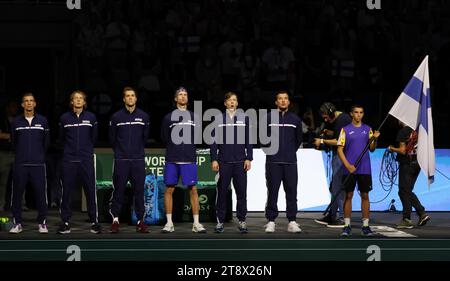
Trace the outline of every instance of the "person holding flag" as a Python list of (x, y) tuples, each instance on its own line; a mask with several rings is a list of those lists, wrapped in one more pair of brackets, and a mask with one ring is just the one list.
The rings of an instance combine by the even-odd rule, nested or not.
[(372, 128), (362, 122), (364, 111), (363, 107), (359, 105), (353, 105), (351, 111), (352, 123), (342, 128), (339, 136), (337, 152), (340, 159), (346, 169), (344, 173), (347, 177), (344, 182), (344, 188), (346, 192), (344, 203), (344, 228), (341, 236), (347, 237), (351, 235), (351, 223), (352, 201), (354, 190), (357, 184), (360, 192), (361, 200), (362, 218), (363, 226), (360, 233), (364, 236), (372, 236), (373, 232), (369, 226), (369, 210), (370, 208), (369, 193), (372, 189), (372, 182), (370, 157), (366, 147), (368, 145), (371, 152), (375, 151), (376, 145), (376, 141), (380, 135), (380, 131), (372, 131)]
[[(435, 164), (435, 156), (433, 140), (433, 131), (428, 64), (428, 56), (426, 56), (419, 67), (394, 105), (388, 113), (406, 125), (399, 133), (396, 140), (399, 141), (399, 147), (389, 146), (389, 150), (398, 153), (399, 164), (399, 194), (403, 207), (403, 221), (396, 227), (401, 228), (413, 228), (410, 218), (411, 210), (411, 205), (414, 206), (419, 216), (418, 226), (424, 226), (430, 219), (417, 197), (412, 191), (420, 169), (424, 172), (428, 179), (428, 185), (434, 182)], [(408, 156), (404, 156), (405, 152)]]
[(435, 154), (433, 140), (433, 129), (431, 105), (429, 76), (428, 69), (428, 56), (426, 56), (410, 81), (394, 105), (388, 113), (393, 116), (411, 128), (417, 131), (418, 136), (417, 151), (417, 160), (420, 167), (427, 177), (429, 185), (434, 182), (435, 164)]
[(398, 192), (403, 208), (403, 219), (396, 227), (400, 229), (410, 229), (414, 227), (414, 225), (411, 220), (412, 206), (414, 208), (419, 216), (418, 226), (424, 226), (431, 218), (425, 213), (425, 209), (414, 192), (413, 191), (414, 185), (420, 172), (420, 167), (417, 161), (417, 132), (407, 126), (403, 122), (399, 122), (402, 126), (397, 135), (398, 147), (390, 145), (388, 148), (389, 151), (397, 153), (396, 159), (399, 163), (399, 192)]

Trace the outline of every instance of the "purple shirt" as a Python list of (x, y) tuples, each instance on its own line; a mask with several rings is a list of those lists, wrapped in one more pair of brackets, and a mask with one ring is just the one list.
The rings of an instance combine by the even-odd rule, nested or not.
[[(338, 145), (344, 147), (344, 154), (350, 164), (354, 165), (360, 155), (363, 151), (369, 140), (373, 134), (372, 129), (367, 125), (362, 123), (360, 127), (355, 127), (352, 123), (342, 128), (338, 141)], [(371, 174), (371, 166), (369, 153), (370, 152), (366, 151), (359, 164), (354, 174)], [(349, 173), (346, 168), (343, 173), (347, 174)]]

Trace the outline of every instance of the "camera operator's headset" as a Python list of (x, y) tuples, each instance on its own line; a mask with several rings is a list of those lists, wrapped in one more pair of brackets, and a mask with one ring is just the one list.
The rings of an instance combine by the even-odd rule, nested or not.
[(326, 114), (332, 119), (336, 118), (335, 117), (336, 108), (332, 103), (326, 102), (320, 107), (320, 110), (321, 112)]

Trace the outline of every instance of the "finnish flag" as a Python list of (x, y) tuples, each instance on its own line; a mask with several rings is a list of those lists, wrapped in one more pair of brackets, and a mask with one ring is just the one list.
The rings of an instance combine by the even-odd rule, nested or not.
[(401, 121), (411, 128), (417, 131), (418, 135), (417, 160), (422, 170), (428, 178), (428, 184), (433, 183), (435, 171), (435, 155), (433, 139), (433, 134), (432, 113), (430, 97), (430, 87), (428, 67), (428, 56), (426, 56), (417, 70), (389, 112), (389, 114)]

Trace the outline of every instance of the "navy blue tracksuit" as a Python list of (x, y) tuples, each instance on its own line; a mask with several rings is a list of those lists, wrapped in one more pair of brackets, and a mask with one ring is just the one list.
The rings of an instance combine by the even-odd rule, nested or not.
[(72, 216), (71, 203), (71, 193), (77, 186), (78, 179), (81, 180), (86, 196), (89, 219), (91, 223), (98, 223), (97, 201), (96, 192), (96, 184), (93, 155), (94, 153), (94, 145), (97, 139), (98, 129), (96, 116), (89, 111), (83, 110), (78, 117), (73, 111), (66, 112), (62, 115), (59, 122), (60, 138), (64, 145), (63, 164), (62, 183), (63, 189), (60, 209), (62, 222), (69, 222)]
[[(269, 113), (268, 116), (268, 131), (270, 135), (276, 138), (279, 143), (279, 147), (278, 152), (273, 155), (266, 155), (266, 182), (268, 190), (268, 196), (265, 211), (266, 218), (270, 221), (274, 221), (278, 215), (278, 209), (277, 204), (280, 185), (282, 181), (286, 195), (286, 214), (289, 221), (295, 221), (297, 212), (297, 185), (298, 181), (297, 160), (296, 153), (302, 142), (302, 130), (301, 119), (295, 114), (288, 111), (283, 114), (278, 112), (279, 122), (272, 121)], [(279, 129), (278, 134), (274, 135), (276, 132), (272, 129), (276, 127)]]
[(134, 204), (136, 213), (138, 220), (142, 220), (144, 216), (144, 195), (145, 173), (145, 163), (144, 159), (145, 155), (144, 148), (149, 135), (149, 115), (136, 107), (133, 112), (129, 112), (125, 107), (112, 115), (109, 127), (109, 133), (110, 141), (114, 151), (113, 182), (114, 191), (111, 199), (110, 212), (113, 218), (119, 216), (122, 207), (124, 190), (129, 179), (134, 192)]
[(26, 186), (29, 180), (35, 192), (36, 200), (36, 205), (38, 209), (37, 223), (41, 224), (45, 223), (47, 212), (46, 173), (45, 160), (45, 154), (50, 142), (49, 132), (49, 128), (47, 120), (43, 115), (35, 114), (30, 124), (26, 118), (22, 115), (15, 118), (12, 123), (11, 138), (12, 145), (15, 152), (15, 159), (13, 171), (12, 209), (14, 224), (22, 223), (22, 214), (21, 216), (22, 206), (21, 201)]
[[(170, 163), (196, 163), (196, 147), (195, 142), (198, 141), (201, 136), (201, 132), (197, 132), (196, 127), (200, 127), (201, 124), (198, 123), (198, 119), (192, 111), (186, 110), (184, 111), (176, 109), (164, 116), (161, 127), (161, 139), (166, 145), (165, 162)], [(179, 130), (178, 134), (172, 130)], [(175, 137), (180, 137), (180, 140), (176, 140)], [(172, 137), (172, 133), (174, 134), (174, 138)], [(190, 135), (183, 135), (184, 133)]]
[(250, 134), (248, 117), (243, 114), (235, 114), (232, 119), (229, 114), (225, 113), (215, 119), (214, 134), (214, 141), (210, 147), (211, 161), (219, 161), (219, 180), (217, 184), (216, 209), (216, 215), (219, 223), (224, 223), (226, 214), (226, 207), (227, 191), (232, 179), (236, 194), (237, 199), (236, 214), (239, 221), (245, 221), (247, 212), (247, 173), (244, 169), (244, 160), (253, 160), (252, 146), (250, 143), (249, 134)]

